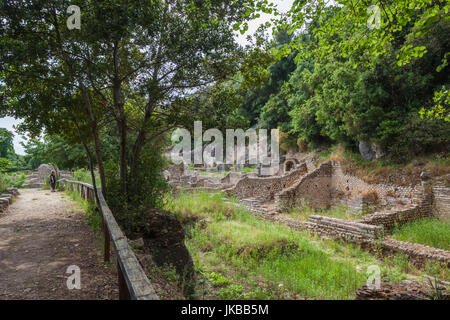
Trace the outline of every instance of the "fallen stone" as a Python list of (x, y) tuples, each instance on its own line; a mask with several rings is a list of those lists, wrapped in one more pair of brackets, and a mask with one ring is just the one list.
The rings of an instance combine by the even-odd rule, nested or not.
[(450, 292), (445, 287), (441, 286), (434, 288), (425, 282), (413, 281), (408, 282), (392, 283), (381, 283), (380, 289), (374, 289), (370, 288), (366, 285), (356, 291), (356, 296), (355, 300), (428, 300), (435, 299), (450, 300)]

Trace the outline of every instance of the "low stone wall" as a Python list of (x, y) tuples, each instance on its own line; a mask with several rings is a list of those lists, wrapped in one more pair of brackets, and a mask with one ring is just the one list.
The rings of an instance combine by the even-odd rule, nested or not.
[(0, 196), (0, 212), (2, 212), (6, 210), (12, 202), (14, 197), (15, 198), (20, 194), (17, 188), (7, 188)]
[(246, 177), (238, 181), (234, 187), (226, 190), (227, 194), (231, 196), (232, 195), (240, 199), (249, 198), (257, 198), (265, 201), (274, 199), (275, 194), (295, 183), (297, 181), (307, 172), (307, 166), (304, 164), (299, 167), (289, 172), (287, 175), (281, 176), (262, 178), (256, 178)]
[(433, 195), (430, 191), (423, 196), (423, 197), (418, 205), (411, 205), (411, 207), (398, 210), (394, 210), (385, 212), (378, 212), (364, 216), (360, 221), (366, 224), (376, 225), (380, 225), (384, 227), (386, 231), (392, 231), (396, 225), (400, 225), (423, 218), (432, 217), (433, 215), (432, 209), (433, 199)]
[(316, 215), (312, 215), (308, 217), (309, 221), (325, 227), (329, 229), (333, 229), (336, 231), (340, 231), (348, 233), (352, 233), (363, 236), (363, 237), (375, 239), (376, 238), (383, 238), (384, 230), (382, 226), (377, 226), (368, 224), (364, 224), (357, 221), (337, 219), (337, 218), (328, 217)]
[(247, 176), (247, 173), (243, 172), (229, 172), (226, 176), (221, 179), (221, 182), (225, 184), (235, 184), (240, 180)]
[(434, 202), (433, 211), (436, 217), (440, 219), (445, 221), (450, 222), (450, 187), (447, 186), (444, 179), (449, 179), (446, 181), (450, 181), (450, 174), (442, 179), (444, 181), (438, 181), (432, 186), (432, 190), (434, 195)]
[(450, 252), (445, 250), (439, 249), (424, 245), (413, 243), (406, 242), (390, 239), (384, 239), (381, 244), (384, 254), (402, 254), (407, 255), (414, 264), (419, 267), (424, 267), (427, 261), (431, 260), (443, 263), (450, 267)]
[[(391, 239), (382, 239), (385, 236), (384, 227), (366, 224), (359, 221), (352, 221), (314, 215), (309, 217), (309, 221), (303, 221), (284, 215), (276, 214), (257, 209), (258, 207), (251, 206), (250, 211), (257, 216), (269, 221), (286, 225), (291, 228), (298, 231), (305, 230), (314, 233), (320, 237), (338, 240), (342, 239), (348, 242), (355, 243), (365, 250), (370, 251), (376, 254), (389, 255), (403, 254), (409, 257), (410, 261), (420, 268), (424, 267), (427, 261), (434, 261), (447, 264), (450, 268), (450, 252), (420, 244), (404, 242)], [(249, 206), (244, 200), (244, 205)]]

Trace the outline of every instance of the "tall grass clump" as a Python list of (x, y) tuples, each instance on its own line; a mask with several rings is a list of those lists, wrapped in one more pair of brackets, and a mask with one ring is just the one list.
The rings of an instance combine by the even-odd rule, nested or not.
[(393, 237), (398, 240), (422, 244), (446, 250), (450, 250), (450, 223), (448, 222), (433, 218), (434, 219), (422, 219), (394, 228)]
[(66, 190), (66, 194), (68, 194), (73, 201), (77, 202), (80, 209), (84, 211), (87, 224), (94, 231), (99, 232), (101, 229), (102, 221), (102, 217), (100, 211), (95, 203), (90, 201), (84, 200), (78, 192), (74, 190)]
[(4, 192), (6, 189), (11, 187), (20, 188), (24, 185), (26, 179), (26, 175), (22, 172), (18, 172), (20, 173), (9, 173), (11, 174), (4, 173), (0, 173), (0, 193)]

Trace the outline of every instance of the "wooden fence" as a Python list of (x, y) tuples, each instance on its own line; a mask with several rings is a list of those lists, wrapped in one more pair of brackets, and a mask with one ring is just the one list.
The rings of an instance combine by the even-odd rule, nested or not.
[[(101, 190), (97, 188), (99, 202), (98, 206), (102, 216), (102, 228), (104, 235), (104, 262), (110, 262), (110, 244), (112, 241), (117, 260), (118, 279), (119, 289), (119, 298), (122, 300), (160, 300), (156, 293), (135, 255), (128, 243), (126, 238), (116, 221), (104, 198)], [(58, 182), (63, 185), (66, 189), (78, 192), (84, 200), (95, 201), (95, 195), (93, 186), (89, 184), (81, 182), (63, 179)]]

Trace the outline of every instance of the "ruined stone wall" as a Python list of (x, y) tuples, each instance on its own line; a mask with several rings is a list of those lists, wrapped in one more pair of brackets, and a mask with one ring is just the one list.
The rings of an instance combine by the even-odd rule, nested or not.
[(414, 243), (406, 242), (390, 239), (384, 239), (381, 244), (383, 250), (383, 254), (398, 254), (398, 253), (406, 255), (410, 257), (410, 261), (414, 264), (419, 267), (423, 267), (426, 265), (427, 261), (432, 260), (444, 263), (450, 268), (450, 252), (448, 251), (424, 245)]
[(302, 221), (282, 215), (273, 215), (260, 212), (257, 214), (266, 220), (284, 224), (295, 230), (307, 230), (316, 234), (320, 237), (335, 239), (342, 239), (360, 245), (363, 249), (371, 251), (377, 254), (386, 255), (395, 255), (399, 253), (409, 256), (411, 262), (420, 267), (424, 267), (428, 261), (436, 261), (447, 264), (450, 268), (450, 252), (445, 250), (439, 249), (424, 245), (389, 239), (383, 239), (384, 229), (382, 226), (371, 226), (357, 221), (351, 221), (327, 217), (315, 216), (310, 216), (309, 221)]
[(392, 231), (396, 225), (400, 225), (423, 218), (433, 217), (433, 212), (432, 208), (433, 202), (433, 192), (426, 192), (421, 200), (419, 204), (397, 210), (394, 210), (382, 212), (378, 212), (364, 216), (361, 220), (362, 223), (370, 224), (375, 225), (380, 225), (384, 227), (388, 231)]
[[(444, 180), (443, 181), (439, 181), (432, 185), (432, 189), (434, 196), (434, 203), (433, 210), (436, 217), (445, 221), (450, 222), (450, 188), (446, 184)], [(450, 175), (444, 178), (450, 179)]]
[(184, 164), (182, 163), (180, 164), (176, 164), (172, 165), (167, 168), (167, 172), (169, 173), (169, 177), (167, 177), (171, 180), (177, 180), (181, 178), (182, 175), (183, 177), (184, 171)]
[(332, 162), (333, 169), (331, 185), (334, 189), (345, 192), (349, 192), (354, 197), (360, 194), (369, 193), (373, 191), (376, 192), (380, 199), (387, 195), (391, 195), (396, 198), (413, 198), (417, 192), (416, 188), (408, 186), (400, 186), (381, 184), (370, 184), (358, 177), (350, 175), (345, 173), (339, 163), (335, 162)]
[(233, 195), (240, 199), (251, 198), (257, 198), (265, 201), (274, 199), (275, 194), (276, 194), (285, 188), (293, 184), (301, 178), (307, 171), (306, 165), (302, 165), (302, 166), (289, 172), (287, 175), (281, 176), (262, 178), (246, 177), (238, 181), (234, 187), (225, 191), (230, 195)]
[(281, 210), (285, 210), (300, 205), (303, 201), (307, 201), (312, 207), (317, 208), (330, 207), (332, 200), (330, 190), (332, 169), (330, 161), (320, 165), (317, 169), (301, 178), (298, 182), (278, 193), (275, 198), (279, 205)]
[(316, 215), (312, 215), (308, 217), (309, 221), (314, 223), (318, 225), (318, 227), (326, 228), (336, 232), (349, 233), (360, 235), (363, 237), (376, 239), (377, 238), (382, 238), (384, 233), (384, 227), (380, 226), (365, 224), (358, 221), (346, 220), (323, 216)]
[(222, 184), (223, 183), (230, 184), (235, 184), (240, 180), (247, 176), (247, 173), (243, 172), (229, 172), (226, 176), (221, 179)]

